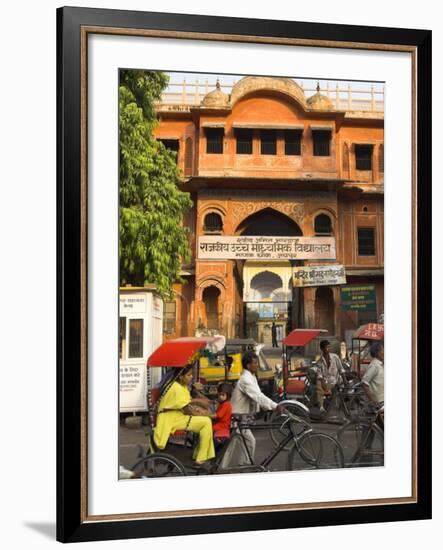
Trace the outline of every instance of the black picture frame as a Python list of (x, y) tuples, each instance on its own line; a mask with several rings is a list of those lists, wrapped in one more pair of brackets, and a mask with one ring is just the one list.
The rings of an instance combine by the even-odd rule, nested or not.
[[(57, 331), (57, 540), (70, 542), (225, 532), (426, 519), (431, 516), (431, 229), (431, 31), (393, 28), (335, 25), (307, 22), (275, 21), (207, 16), (64, 7), (57, 10), (57, 179), (58, 183), (57, 254)], [(86, 377), (81, 365), (84, 361), (87, 347), (84, 311), (87, 303), (86, 260), (82, 252), (87, 230), (82, 217), (87, 203), (87, 196), (81, 185), (86, 158), (82, 137), (85, 123), (82, 99), (82, 29), (91, 27), (114, 29), (129, 29), (244, 36), (281, 40), (320, 41), (332, 45), (336, 43), (360, 44), (362, 48), (375, 44), (389, 47), (406, 46), (415, 52), (416, 98), (415, 146), (416, 207), (415, 246), (416, 288), (415, 300), (417, 309), (413, 336), (419, 353), (416, 383), (416, 496), (415, 501), (365, 506), (269, 511), (243, 514), (233, 513), (130, 520), (89, 520), (85, 514), (85, 495), (81, 488), (85, 481), (84, 464), (86, 453), (84, 433), (86, 402)]]

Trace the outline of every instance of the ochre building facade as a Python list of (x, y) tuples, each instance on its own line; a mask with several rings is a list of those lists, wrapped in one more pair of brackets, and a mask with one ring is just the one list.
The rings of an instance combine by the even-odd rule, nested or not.
[[(193, 207), (183, 222), (191, 232), (190, 242), (193, 253), (192, 261), (183, 267), (182, 276), (186, 284), (174, 284), (175, 300), (165, 305), (165, 337), (177, 337), (207, 331), (219, 332), (229, 337), (252, 337), (267, 344), (271, 343), (272, 322), (276, 327), (279, 342), (290, 329), (313, 327), (327, 329), (329, 338), (342, 340), (361, 324), (379, 319), (384, 309), (383, 278), (383, 248), (384, 125), (383, 106), (345, 109), (319, 90), (308, 97), (295, 81), (286, 78), (244, 77), (226, 94), (218, 84), (198, 102), (174, 104), (163, 101), (157, 105), (159, 121), (155, 136), (167, 147), (175, 151), (182, 176), (182, 189), (192, 195)], [(198, 248), (199, 237), (215, 236), (309, 237), (334, 237), (336, 249), (336, 260), (201, 259)], [(293, 271), (298, 266), (321, 265), (326, 267), (331, 264), (345, 267), (346, 283), (299, 288), (293, 285)], [(356, 310), (343, 305), (343, 286), (368, 290), (373, 303)]]

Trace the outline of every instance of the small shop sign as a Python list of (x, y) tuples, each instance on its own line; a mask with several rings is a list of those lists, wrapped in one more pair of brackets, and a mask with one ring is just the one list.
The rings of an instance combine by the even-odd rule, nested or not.
[(345, 311), (376, 311), (376, 294), (374, 285), (352, 285), (341, 288), (341, 309)]
[(333, 264), (328, 264), (326, 265), (320, 265), (294, 268), (293, 273), (293, 286), (296, 287), (322, 286), (327, 285), (329, 286), (334, 285), (346, 284), (346, 280), (345, 269), (343, 265)]

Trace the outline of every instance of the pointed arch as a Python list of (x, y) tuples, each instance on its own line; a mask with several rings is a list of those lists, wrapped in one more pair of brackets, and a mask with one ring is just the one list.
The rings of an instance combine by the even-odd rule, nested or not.
[(265, 207), (245, 217), (237, 226), (235, 233), (236, 235), (261, 236), (302, 236), (302, 231), (300, 227), (287, 213), (283, 213), (271, 207)]

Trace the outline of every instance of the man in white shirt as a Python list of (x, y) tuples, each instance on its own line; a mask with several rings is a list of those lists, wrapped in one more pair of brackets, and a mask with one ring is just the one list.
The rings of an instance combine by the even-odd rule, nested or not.
[[(249, 351), (243, 354), (242, 359), (243, 372), (233, 391), (231, 402), (234, 415), (248, 415), (252, 417), (260, 410), (275, 410), (282, 412), (283, 408), (271, 399), (262, 393), (256, 377), (256, 373), (259, 367), (259, 362), (258, 357), (253, 351)], [(233, 463), (234, 456), (240, 455), (234, 464), (243, 465), (251, 464), (251, 458), (254, 462), (256, 442), (255, 438), (251, 430), (247, 429), (242, 429), (249, 455), (244, 448), (242, 441), (238, 438), (234, 438), (226, 452), (223, 458), (221, 466), (225, 467)]]
[(371, 402), (379, 403), (384, 401), (384, 348), (382, 342), (374, 342), (370, 347), (370, 353), (373, 358), (365, 374), (362, 379), (362, 386), (366, 394)]
[(316, 381), (316, 395), (319, 408), (321, 414), (325, 414), (324, 403), (325, 392), (330, 391), (337, 383), (339, 381), (344, 370), (340, 359), (338, 355), (330, 352), (330, 343), (327, 339), (320, 342), (320, 347), (322, 354), (316, 365), (318, 369)]

